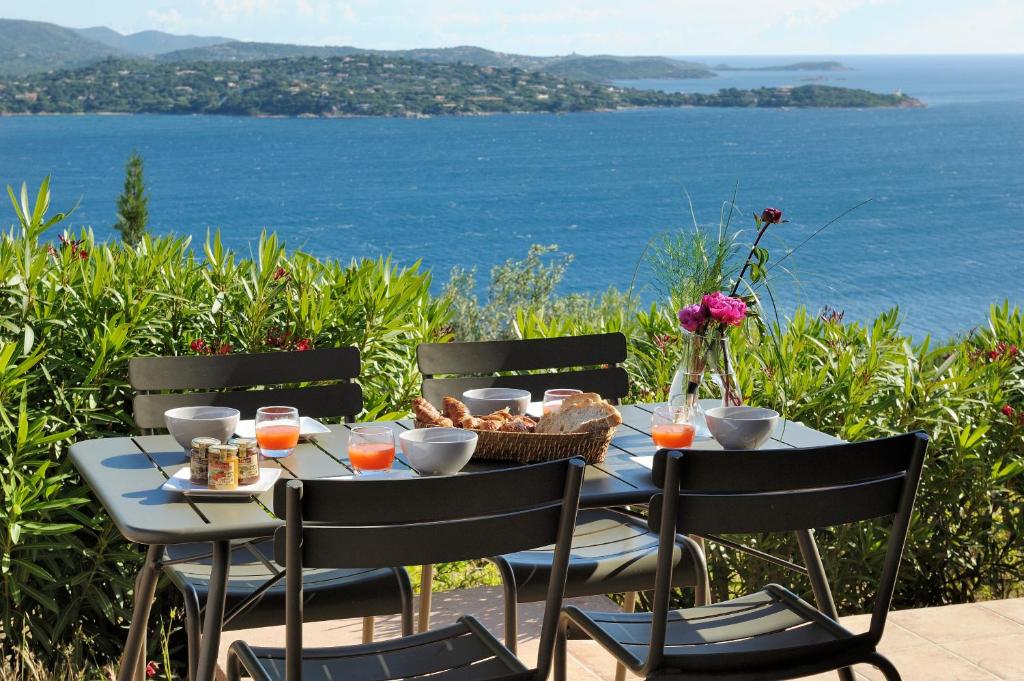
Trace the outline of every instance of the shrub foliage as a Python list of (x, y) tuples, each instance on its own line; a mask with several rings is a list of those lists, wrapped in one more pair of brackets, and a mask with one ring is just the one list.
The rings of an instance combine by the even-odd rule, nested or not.
[[(215, 234), (197, 249), (187, 239), (144, 236), (136, 246), (97, 243), (89, 232), (44, 237), (64, 216), (47, 217), (49, 192), (45, 182), (35, 200), (11, 194), (18, 224), (0, 237), (0, 617), (3, 657), (32, 653), (44, 660), (67, 660), (68, 647), (98, 665), (117, 658), (130, 614), (132, 580), (140, 558), (138, 550), (122, 541), (67, 459), (67, 449), (74, 440), (133, 432), (125, 365), (130, 356), (280, 350), (355, 345), (363, 355), (364, 419), (385, 418), (402, 413), (419, 389), (414, 350), (419, 343), (452, 339), (451, 309), (469, 309), (470, 301), (430, 295), (430, 272), (384, 260), (320, 261), (302, 252), (289, 252), (272, 234), (263, 234), (253, 257), (241, 257), (224, 248)], [(947, 342), (913, 341), (901, 334), (896, 309), (865, 325), (801, 312), (776, 332), (778, 348), (737, 339), (737, 368), (745, 393), (812, 427), (852, 440), (922, 428), (934, 439), (897, 593), (897, 606), (922, 606), (1018, 594), (1022, 583), (1024, 512), (1024, 355), (1024, 321), (1018, 308), (993, 306), (987, 328)], [(492, 290), (502, 303), (480, 316), (477, 328), (458, 328), (462, 337), (479, 337), (481, 328), (520, 338), (616, 330), (628, 335), (632, 400), (662, 400), (678, 360), (678, 335), (672, 309), (655, 305), (643, 309), (618, 292), (563, 305), (532, 287), (551, 285), (552, 271), (538, 265), (539, 250), (524, 262), (525, 274), (517, 278), (515, 262), (498, 269)], [(882, 560), (883, 531), (872, 525), (820, 531), (818, 536), (841, 611), (862, 611), (873, 596), (872, 583)], [(712, 546), (710, 559), (717, 599), (771, 579), (793, 581), (762, 562)], [(763, 550), (796, 557), (796, 548), (787, 536), (743, 537)]]

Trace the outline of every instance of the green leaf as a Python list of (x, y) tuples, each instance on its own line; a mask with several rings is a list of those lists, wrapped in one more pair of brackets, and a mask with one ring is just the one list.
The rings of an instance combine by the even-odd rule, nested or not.
[(31, 326), (25, 324), (24, 331), (23, 353), (27, 355), (31, 352), (35, 339), (35, 334)]

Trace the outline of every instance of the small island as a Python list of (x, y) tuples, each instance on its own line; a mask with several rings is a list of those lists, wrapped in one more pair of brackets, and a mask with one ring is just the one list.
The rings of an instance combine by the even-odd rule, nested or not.
[(854, 70), (837, 61), (807, 61), (781, 65), (755, 66), (734, 66), (725, 64), (721, 64), (711, 67), (714, 71), (847, 71)]
[(590, 81), (578, 81), (537, 71), (453, 63), (433, 63), (365, 54), (340, 57), (303, 57), (241, 62), (178, 62), (166, 64), (147, 60), (110, 59), (77, 69), (54, 71), (0, 80), (0, 114), (154, 113), (159, 114), (211, 114), (249, 116), (320, 117), (380, 116), (403, 117), (504, 113), (600, 111), (645, 107), (894, 107), (924, 106), (917, 100), (902, 94), (880, 94), (862, 90), (814, 85), (746, 90), (725, 89), (713, 94), (675, 93), (619, 87)]

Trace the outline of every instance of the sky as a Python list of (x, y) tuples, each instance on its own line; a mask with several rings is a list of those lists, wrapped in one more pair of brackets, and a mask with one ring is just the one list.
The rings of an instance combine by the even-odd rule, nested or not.
[(689, 55), (796, 55), (1021, 53), (1024, 49), (1024, 0), (589, 0), (574, 2), (555, 0), (211, 0), (44, 0), (30, 4), (21, 0), (0, 0), (0, 17), (39, 20), (74, 27), (105, 25), (124, 33), (150, 29), (260, 41), (389, 49), (475, 45), (502, 51), (539, 55), (578, 53)]

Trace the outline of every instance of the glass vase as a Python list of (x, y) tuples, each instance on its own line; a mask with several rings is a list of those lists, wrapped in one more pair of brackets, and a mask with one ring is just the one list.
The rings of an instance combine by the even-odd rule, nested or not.
[(703, 334), (683, 332), (682, 355), (669, 392), (669, 405), (687, 405), (692, 411), (697, 437), (710, 437), (700, 400), (702, 388), (723, 406), (741, 405), (743, 401), (735, 374), (728, 337), (722, 331), (714, 331)]

